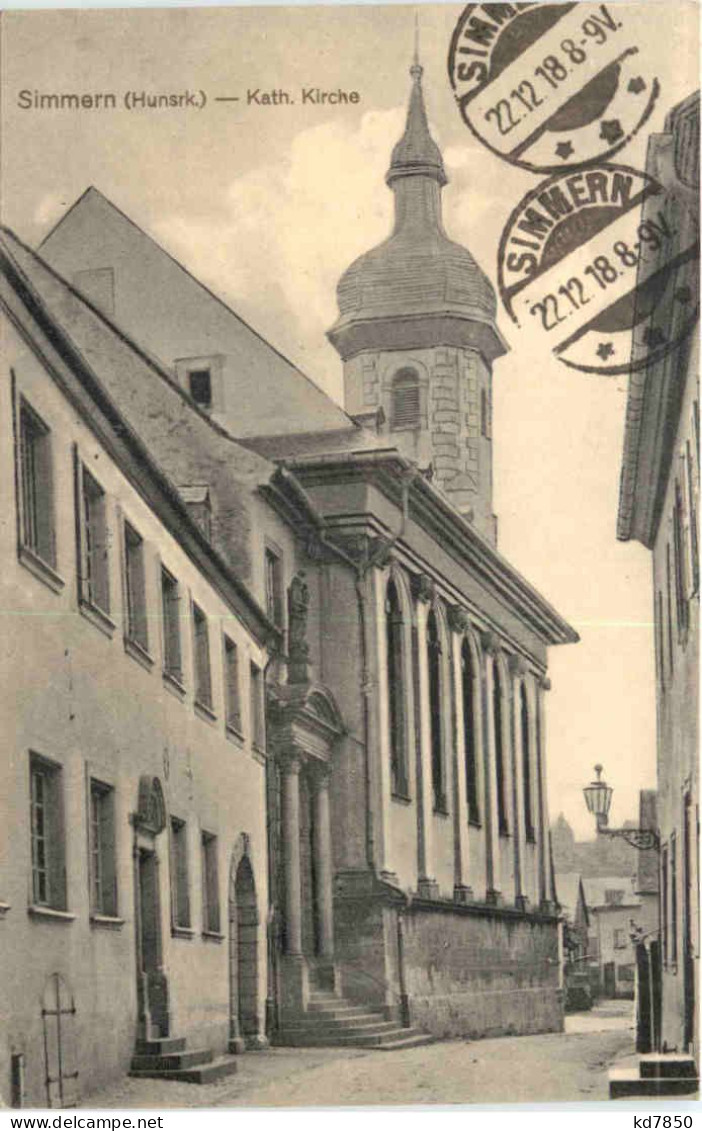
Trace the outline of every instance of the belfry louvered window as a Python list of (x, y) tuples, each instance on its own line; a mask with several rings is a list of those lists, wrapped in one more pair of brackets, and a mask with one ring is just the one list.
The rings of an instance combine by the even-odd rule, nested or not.
[(420, 386), (418, 374), (414, 369), (408, 368), (400, 369), (393, 379), (391, 395), (391, 427), (398, 429), (408, 429), (420, 427)]

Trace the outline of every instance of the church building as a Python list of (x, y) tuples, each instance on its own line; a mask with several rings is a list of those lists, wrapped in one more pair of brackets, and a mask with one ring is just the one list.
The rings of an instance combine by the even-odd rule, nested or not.
[(562, 1027), (558, 926), (549, 856), (545, 741), (549, 646), (577, 642), (577, 633), (499, 552), (492, 498), (492, 366), (508, 349), (497, 329), (495, 290), (468, 250), (451, 241), (443, 226), (440, 201), (448, 177), (427, 122), (420, 65), (414, 62), (405, 132), (392, 152), (387, 183), (395, 198), (395, 225), (389, 238), (348, 267), (338, 286), (339, 316), (328, 335), (344, 366), (345, 409), (341, 408), (96, 189), (88, 189), (45, 239), (37, 255), (16, 241), (14, 251), (48, 309), (99, 369), (102, 333), (115, 334), (140, 366), (111, 367), (101, 376), (121, 414), (199, 518), (213, 552), (242, 580), (277, 635), (265, 668), (266, 728), (254, 744), (266, 767), (267, 876), (256, 891), (267, 891), (265, 989), (256, 1030), (244, 1033), (232, 1011), (229, 1046), (237, 1050), (263, 1037), (280, 1044), (402, 1047), (428, 1038), (554, 1031)]

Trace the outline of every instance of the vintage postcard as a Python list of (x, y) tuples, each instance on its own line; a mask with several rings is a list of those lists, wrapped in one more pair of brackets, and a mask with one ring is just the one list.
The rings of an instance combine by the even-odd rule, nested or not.
[(4, 11), (1, 23), (0, 707), (4, 740), (0, 769), (0, 1096), (6, 1108), (194, 1108), (513, 1103), (696, 1096), (699, 1072), (699, 132), (697, 4), (567, 2)]

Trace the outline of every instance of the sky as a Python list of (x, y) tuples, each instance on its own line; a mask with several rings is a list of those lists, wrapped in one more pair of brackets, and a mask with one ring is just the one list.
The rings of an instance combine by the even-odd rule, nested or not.
[[(403, 131), (417, 11), (426, 103), (432, 131), (443, 152), (449, 183), (442, 194), (448, 235), (468, 248), (495, 283), (499, 239), (512, 210), (540, 178), (493, 155), (466, 129), (455, 106), (447, 75), (448, 45), (461, 5), (171, 8), (119, 10), (4, 11), (2, 18), (0, 209), (2, 222), (34, 246), (89, 184), (95, 185), (338, 401), (342, 401), (341, 363), (324, 336), (336, 317), (335, 283), (352, 260), (389, 234), (393, 196), (383, 182), (392, 147)], [(547, 703), (547, 754), (551, 817), (563, 811), (580, 838), (593, 834), (580, 792), (599, 761), (614, 791), (612, 824), (638, 815), (638, 789), (655, 787), (655, 704), (650, 553), (636, 543), (618, 543), (615, 532), (627, 378), (585, 375), (566, 368), (500, 310), (497, 321), (511, 348), (494, 366), (494, 476), (499, 548), (579, 631), (581, 643), (550, 650), (551, 691)], [(665, 2), (620, 4), (614, 3), (638, 47), (642, 74), (658, 77), (662, 93), (646, 129), (616, 159), (643, 169), (648, 133), (662, 130), (666, 112), (697, 87), (697, 5)], [(17, 104), (20, 90), (44, 93), (116, 92), (120, 109), (105, 111), (28, 111)], [(125, 110), (120, 101), (126, 90), (166, 93), (205, 90), (206, 109)], [(340, 106), (301, 104), (301, 87), (359, 92), (360, 101)], [(289, 90), (295, 105), (246, 105), (247, 90)], [(240, 102), (214, 102), (217, 97), (240, 97)]]

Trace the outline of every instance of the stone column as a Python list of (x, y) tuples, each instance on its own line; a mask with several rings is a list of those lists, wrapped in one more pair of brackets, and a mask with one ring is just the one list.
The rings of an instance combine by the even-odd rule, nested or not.
[(284, 759), (282, 769), (283, 831), (283, 841), (285, 892), (286, 954), (300, 956), (302, 952), (301, 887), (300, 850), (300, 799), (299, 778), (301, 763), (299, 757), (293, 754)]
[(330, 804), (329, 799), (330, 769), (325, 765), (316, 771), (314, 781), (314, 855), (316, 898), (318, 914), (319, 942), (319, 956), (332, 961), (334, 952), (333, 901), (333, 867), (330, 822)]
[(542, 910), (552, 912), (553, 906), (550, 877), (549, 820), (546, 780), (544, 692), (551, 690), (551, 681), (544, 675), (537, 684), (536, 737), (536, 752), (538, 768), (538, 816), (539, 830), (538, 834), (539, 880), (539, 897)]
[(375, 860), (378, 872), (388, 882), (397, 884), (398, 880), (390, 861), (391, 803), (390, 741), (389, 724), (389, 690), (387, 676), (387, 646), (385, 598), (389, 576), (389, 572), (374, 568), (371, 582), (373, 599), (368, 615), (374, 619), (375, 635), (370, 632), (370, 638), (375, 640), (375, 648), (369, 656), (369, 675), (375, 694), (371, 698), (371, 712), (375, 733), (370, 752), (373, 789), (372, 805), (373, 809)]
[(453, 704), (454, 751), (453, 772), (454, 794), (454, 899), (458, 902), (469, 902), (473, 896), (470, 886), (466, 883), (468, 843), (467, 826), (468, 821), (464, 731), (464, 713), (462, 667), (462, 648), (464, 636), (469, 626), (468, 613), (458, 605), (448, 609), (448, 620), (451, 633), (451, 667), (453, 683)]
[(510, 732), (511, 742), (510, 760), (512, 771), (513, 840), (514, 850), (515, 905), (525, 911), (528, 906), (528, 897), (525, 890), (524, 877), (526, 846), (523, 769), (524, 736), (522, 732), (521, 691), (522, 680), (527, 672), (527, 666), (522, 656), (509, 656), (511, 720)]
[(499, 828), (495, 739), (495, 720), (493, 706), (493, 694), (494, 680), (493, 665), (499, 649), (499, 642), (493, 633), (487, 632), (482, 635), (483, 683), (483, 720), (485, 801), (486, 899), (488, 903), (499, 904), (501, 900), (501, 886), (499, 840)]
[(416, 631), (415, 644), (416, 652), (418, 708), (417, 763), (418, 867), (418, 893), (431, 898), (438, 894), (438, 884), (431, 874), (433, 869), (432, 835), (433, 795), (431, 775), (431, 728), (429, 694), (429, 680), (427, 650), (427, 621), (430, 604), (434, 594), (434, 583), (425, 575), (417, 575), (412, 578), (412, 590), (416, 603)]
[(548, 827), (544, 830), (542, 826), (542, 817), (540, 799), (541, 788), (540, 781), (540, 761), (537, 742), (538, 732), (536, 716), (537, 707), (535, 678), (532, 672), (526, 687), (528, 704), (529, 744), (531, 775), (531, 793), (532, 819), (535, 845), (533, 855), (535, 863), (532, 883), (531, 896), (536, 906), (540, 905), (541, 900), (540, 887), (540, 868), (542, 836), (548, 837)]

